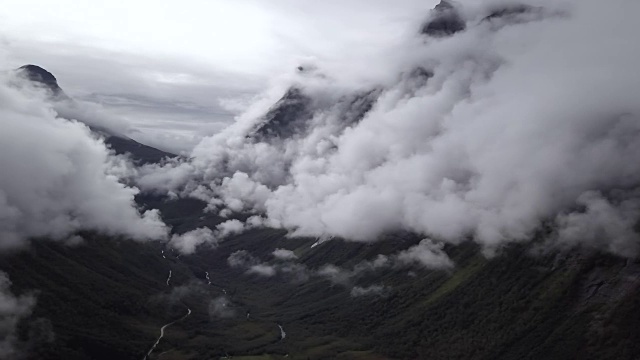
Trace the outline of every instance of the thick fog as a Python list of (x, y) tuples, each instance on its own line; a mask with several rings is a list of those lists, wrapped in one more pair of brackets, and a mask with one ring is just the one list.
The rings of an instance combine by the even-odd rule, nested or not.
[[(465, 30), (443, 36), (425, 33), (411, 27), (403, 41), (381, 48), (376, 58), (345, 57), (344, 63), (306, 63), (294, 74), (281, 80), (228, 128), (214, 136), (205, 139), (193, 150), (191, 161), (142, 169), (138, 183), (144, 190), (172, 192), (208, 200), (210, 209), (223, 215), (248, 210), (262, 216), (266, 225), (289, 229), (292, 235), (317, 236), (338, 236), (348, 240), (375, 241), (381, 233), (403, 229), (455, 244), (471, 237), (490, 252), (507, 242), (528, 240), (544, 224), (554, 224), (554, 244), (596, 246), (624, 255), (634, 254), (638, 237), (632, 229), (639, 210), (634, 190), (640, 179), (640, 170), (633, 160), (640, 152), (640, 124), (638, 120), (639, 57), (635, 16), (640, 4), (624, 0), (608, 1), (530, 1), (531, 6), (515, 7), (511, 1), (478, 1), (448, 9), (463, 21)], [(287, 136), (261, 137), (255, 133), (269, 118), (265, 114), (291, 87), (300, 90), (303, 100), (291, 99), (305, 104), (306, 123)], [(371, 109), (360, 119), (345, 124), (354, 108), (347, 105), (366, 94), (375, 98)], [(581, 236), (577, 225), (588, 221), (591, 233), (600, 236)], [(435, 10), (425, 20), (439, 16)]]
[[(112, 235), (122, 235), (140, 240), (166, 240), (168, 229), (161, 220), (157, 210), (140, 211), (133, 201), (138, 189), (123, 184), (120, 180), (131, 168), (126, 159), (114, 156), (105, 146), (104, 142), (85, 125), (74, 120), (61, 117), (47, 97), (43, 90), (30, 87), (22, 79), (11, 74), (5, 74), (0, 79), (0, 117), (2, 121), (2, 130), (0, 134), (0, 214), (0, 250), (21, 247), (31, 239), (42, 238), (74, 242), (74, 234), (81, 230), (93, 230)], [(77, 114), (92, 110), (75, 109)]]

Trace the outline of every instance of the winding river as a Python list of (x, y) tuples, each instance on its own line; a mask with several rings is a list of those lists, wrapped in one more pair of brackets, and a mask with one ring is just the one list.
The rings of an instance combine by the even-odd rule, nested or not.
[(191, 309), (188, 308), (188, 310), (187, 314), (180, 318), (169, 323), (168, 323), (161, 327), (160, 331), (160, 335), (156, 341), (148, 352), (142, 360), (146, 360), (148, 357), (153, 351), (159, 343), (162, 338), (163, 338), (165, 329), (169, 326), (188, 317), (191, 313)]

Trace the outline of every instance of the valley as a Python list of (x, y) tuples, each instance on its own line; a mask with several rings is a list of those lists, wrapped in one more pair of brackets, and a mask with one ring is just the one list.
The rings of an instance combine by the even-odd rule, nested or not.
[[(81, 45), (54, 51), (71, 84), (68, 95), (53, 74), (38, 65), (24, 65), (0, 74), (0, 154), (0, 360), (326, 360), (489, 360), (640, 359), (640, 170), (632, 160), (640, 154), (639, 81), (631, 17), (640, 11), (636, 3), (618, 0), (610, 7), (591, 1), (567, 0), (568, 7), (549, 1), (463, 3), (443, 0), (427, 9), (417, 2), (402, 10), (374, 1), (343, 8), (316, 2), (272, 2), (280, 14), (250, 2), (267, 29), (250, 42), (271, 44), (274, 49), (250, 53), (264, 73), (249, 83), (251, 69), (227, 70), (246, 63), (230, 55), (226, 69), (205, 70), (210, 59), (173, 58), (160, 35), (163, 52), (138, 54), (124, 71), (102, 66), (121, 58), (116, 45), (86, 68), (68, 59)], [(325, 28), (308, 27), (307, 38), (292, 36), (301, 29), (307, 12), (326, 19)], [(276, 77), (262, 61), (270, 53), (291, 70)], [(243, 23), (230, 17), (228, 24), (254, 24), (241, 8)], [(222, 54), (242, 43), (211, 46)], [(168, 147), (153, 148), (134, 139), (146, 139)], [(351, 34), (353, 16), (365, 28)], [(193, 31), (172, 39), (188, 40), (199, 32)], [(280, 51), (289, 46), (294, 53), (281, 58)], [(161, 28), (180, 27), (162, 20)], [(324, 11), (302, 11), (325, 5)], [(179, 18), (186, 6), (170, 16)], [(119, 73), (119, 84), (108, 82)]]
[[(33, 345), (33, 359), (77, 359), (195, 359), (228, 358), (241, 359), (348, 359), (467, 358), (472, 351), (474, 358), (512, 359), (521, 358), (536, 359), (541, 353), (560, 359), (582, 350), (581, 358), (623, 358), (634, 353), (639, 334), (635, 329), (635, 306), (640, 284), (640, 264), (597, 254), (555, 254), (531, 256), (525, 247), (514, 247), (493, 259), (486, 259), (471, 243), (445, 249), (457, 264), (453, 271), (410, 269), (392, 269), (364, 275), (347, 284), (335, 284), (321, 277), (304, 279), (283, 272), (267, 278), (228, 265), (231, 253), (250, 248), (253, 256), (267, 260), (275, 248), (289, 249), (297, 255), (296, 263), (310, 269), (329, 262), (348, 269), (381, 253), (392, 253), (418, 242), (419, 238), (399, 233), (373, 245), (328, 241), (311, 248), (317, 239), (287, 238), (282, 230), (252, 230), (222, 242), (219, 247), (180, 258), (154, 244), (140, 244), (87, 235), (87, 243), (71, 248), (42, 242), (27, 253), (2, 258), (2, 269), (10, 274), (17, 290), (39, 289), (38, 303), (31, 320), (42, 318), (49, 322), (56, 341)], [(367, 287), (373, 281), (386, 287), (386, 293), (355, 297), (349, 292), (353, 286)], [(166, 283), (167, 263), (173, 271), (169, 288)]]

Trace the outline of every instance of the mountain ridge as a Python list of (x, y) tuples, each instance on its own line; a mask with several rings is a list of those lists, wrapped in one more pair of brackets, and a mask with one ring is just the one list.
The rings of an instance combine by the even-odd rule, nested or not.
[[(165, 159), (178, 157), (177, 155), (140, 143), (123, 135), (116, 134), (111, 132), (105, 128), (97, 128), (88, 125), (94, 132), (104, 135), (105, 143), (109, 147), (114, 150), (116, 154), (121, 155), (129, 154), (134, 161), (139, 164), (158, 163)], [(42, 67), (31, 64), (20, 66), (16, 71), (31, 82), (41, 86), (47, 90), (51, 95), (51, 101), (74, 101), (63, 90), (59, 85), (56, 78), (53, 74)], [(76, 120), (82, 121), (81, 118)]]

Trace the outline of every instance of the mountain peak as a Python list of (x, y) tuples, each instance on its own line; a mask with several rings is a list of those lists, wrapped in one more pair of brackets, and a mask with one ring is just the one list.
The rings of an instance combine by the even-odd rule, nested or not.
[(422, 34), (434, 37), (444, 37), (452, 35), (460, 31), (463, 31), (466, 27), (466, 23), (452, 2), (446, 0), (442, 0), (431, 12), (429, 19), (422, 27), (421, 32)]
[(29, 80), (36, 83), (42, 85), (53, 92), (54, 96), (59, 94), (63, 91), (59, 86), (57, 80), (53, 74), (41, 67), (36, 65), (28, 64), (20, 67), (16, 70), (22, 74)]

